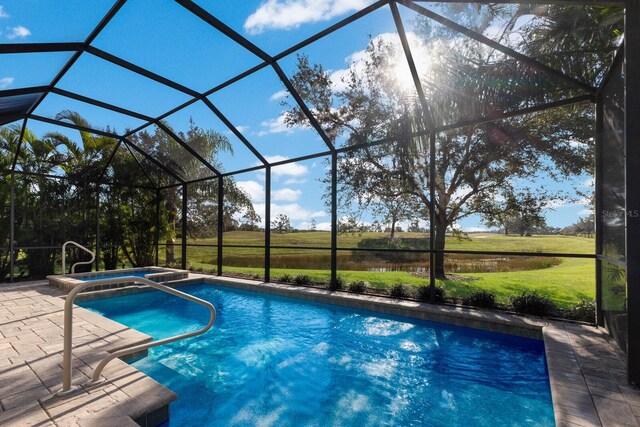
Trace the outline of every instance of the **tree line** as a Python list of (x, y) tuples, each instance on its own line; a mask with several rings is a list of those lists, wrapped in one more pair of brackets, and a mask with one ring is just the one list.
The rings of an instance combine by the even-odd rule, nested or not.
[[(177, 180), (147, 158), (114, 139), (80, 131), (76, 139), (59, 132), (49, 132), (39, 137), (27, 128), (18, 151), (21, 128), (20, 123), (0, 127), (0, 169), (4, 176), (0, 183), (1, 230), (0, 281), (9, 275), (9, 259), (11, 175), (8, 171), (15, 160), (18, 172), (14, 174), (15, 214), (15, 246), (29, 248), (15, 252), (17, 276), (38, 278), (54, 272), (60, 256), (59, 246), (65, 241), (72, 240), (93, 248), (99, 232), (101, 259), (108, 270), (126, 263), (136, 266), (155, 265), (157, 236), (169, 264), (177, 262), (174, 245), (182, 230), (182, 189)], [(210, 171), (158, 126), (130, 136), (130, 142), (183, 179), (204, 176)], [(217, 233), (218, 203), (218, 180), (214, 179), (187, 186), (187, 237), (211, 237)], [(248, 195), (237, 186), (233, 178), (225, 177), (224, 227), (231, 230), (243, 221), (254, 222), (259, 220)], [(232, 151), (226, 136), (199, 127), (191, 121), (187, 132), (174, 132), (212, 164), (220, 167), (216, 157), (219, 151)], [(75, 111), (61, 111), (55, 119), (90, 128), (90, 124)], [(70, 248), (70, 259), (83, 260), (88, 255)], [(155, 188), (174, 186), (160, 191)]]

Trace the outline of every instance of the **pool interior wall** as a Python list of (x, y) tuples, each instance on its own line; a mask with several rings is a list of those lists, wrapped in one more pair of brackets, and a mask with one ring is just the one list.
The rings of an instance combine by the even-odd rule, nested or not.
[[(213, 302), (219, 312), (215, 327), (207, 335), (150, 350), (148, 357), (135, 362), (134, 366), (176, 391), (182, 397), (172, 406), (171, 425), (200, 424), (221, 424), (251, 425), (350, 424), (449, 425), (453, 424), (478, 425), (518, 424), (554, 425), (554, 415), (542, 341), (411, 319), (251, 292), (245, 292), (202, 283), (184, 288), (188, 292)], [(121, 323), (151, 335), (157, 339), (200, 327), (207, 316), (198, 306), (157, 292), (90, 301), (81, 304)]]

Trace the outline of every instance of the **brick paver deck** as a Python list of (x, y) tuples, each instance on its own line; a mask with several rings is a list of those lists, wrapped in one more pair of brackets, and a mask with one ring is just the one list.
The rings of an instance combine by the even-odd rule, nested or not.
[[(176, 398), (175, 394), (157, 382), (119, 360), (111, 361), (102, 374), (108, 379), (101, 385), (88, 389), (83, 387), (65, 398), (54, 395), (62, 386), (62, 376), (63, 292), (39, 282), (23, 285), (1, 285), (0, 296), (0, 426), (107, 426), (156, 425), (168, 415), (168, 403)], [(150, 340), (150, 337), (83, 309), (75, 308), (74, 313), (73, 383), (86, 383), (98, 362), (110, 351)]]

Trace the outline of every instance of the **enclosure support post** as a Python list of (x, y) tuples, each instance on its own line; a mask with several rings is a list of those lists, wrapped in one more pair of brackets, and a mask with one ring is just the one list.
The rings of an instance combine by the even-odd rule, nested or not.
[(223, 211), (224, 207), (224, 198), (223, 177), (219, 175), (218, 182), (218, 193), (217, 232), (217, 275), (221, 276), (223, 272), (222, 270), (223, 262), (223, 235), (224, 227), (223, 223), (224, 219)]
[(271, 167), (266, 165), (265, 172), (265, 238), (264, 281), (268, 284), (271, 279), (270, 275), (271, 263), (270, 255), (271, 237), (271, 211), (270, 207), (271, 203)]
[(331, 155), (331, 274), (330, 283), (334, 285), (337, 281), (337, 234), (338, 230), (337, 211), (337, 167), (338, 157), (335, 151)]
[(604, 319), (602, 309), (602, 261), (598, 258), (602, 254), (602, 160), (602, 95), (596, 96), (596, 162), (595, 185), (595, 213), (596, 241), (596, 324), (601, 327), (604, 327)]
[(600, 327), (604, 327), (604, 322), (602, 302), (602, 284), (601, 275), (602, 262), (598, 257), (603, 255), (602, 228), (602, 195), (602, 170), (602, 150), (603, 138), (602, 134), (603, 128), (603, 114), (602, 95), (596, 96), (596, 128), (595, 151), (595, 227), (596, 258), (595, 262), (596, 306), (596, 324)]
[(10, 177), (11, 180), (10, 185), (10, 230), (9, 255), (10, 259), (9, 280), (11, 282), (13, 282), (14, 275), (15, 259), (15, 174), (12, 170)]
[(434, 132), (429, 135), (429, 183), (429, 229), (429, 258), (430, 262), (429, 269), (430, 302), (433, 303), (435, 298), (435, 255), (434, 251), (435, 225), (435, 187), (436, 165), (436, 137)]
[(625, 132), (625, 154), (626, 222), (627, 227), (626, 242), (627, 282), (627, 348), (628, 378), (630, 382), (636, 385), (640, 384), (640, 209), (640, 189), (638, 183), (640, 164), (640, 107), (640, 58), (637, 54), (640, 50), (640, 0), (628, 0), (626, 4), (625, 23), (625, 60), (624, 64), (625, 76), (625, 118), (624, 122)]
[(181, 226), (182, 240), (181, 244), (182, 248), (182, 259), (181, 261), (182, 269), (186, 269), (187, 265), (187, 201), (188, 194), (187, 190), (188, 188), (187, 184), (183, 184), (182, 189), (182, 221)]
[(99, 272), (100, 260), (100, 185), (96, 184), (96, 235), (95, 258), (95, 270)]
[(160, 224), (160, 191), (158, 188), (156, 191), (156, 200), (155, 223), (154, 243), (155, 249), (155, 265), (158, 266), (159, 262), (159, 246)]

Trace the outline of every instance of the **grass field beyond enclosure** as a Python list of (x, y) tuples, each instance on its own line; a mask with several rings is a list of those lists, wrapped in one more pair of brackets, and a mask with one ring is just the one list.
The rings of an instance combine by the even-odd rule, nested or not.
[[(526, 291), (536, 291), (552, 299), (560, 307), (569, 308), (583, 299), (595, 299), (595, 260), (585, 259), (535, 256), (538, 252), (588, 254), (594, 254), (594, 239), (570, 236), (508, 236), (490, 233), (469, 234), (469, 239), (448, 238), (446, 250), (521, 252), (532, 252), (531, 257), (450, 254), (445, 257), (445, 265), (450, 279), (438, 282), (445, 287), (449, 296), (460, 297), (482, 290), (494, 292), (500, 302), (507, 302), (508, 298)], [(428, 283), (429, 254), (374, 252), (339, 250), (338, 255), (339, 277), (346, 283), (357, 280), (367, 281), (372, 287), (385, 288), (400, 283), (418, 286)], [(329, 280), (330, 252), (330, 232), (296, 232), (283, 234), (272, 233), (272, 246), (324, 246), (328, 250), (271, 249), (272, 278), (288, 275), (308, 275), (313, 281), (324, 282)], [(428, 237), (421, 233), (398, 233), (392, 242), (384, 232), (339, 235), (338, 244), (339, 248), (398, 249), (428, 249)], [(264, 275), (264, 248), (223, 248), (223, 273), (239, 273), (258, 276)], [(188, 246), (188, 261), (192, 269), (210, 271), (215, 270), (217, 249), (213, 247)], [(264, 246), (264, 232), (226, 232), (223, 239), (226, 245)], [(215, 244), (217, 239), (193, 239), (187, 242), (191, 245)], [(164, 259), (161, 246), (161, 264)]]

